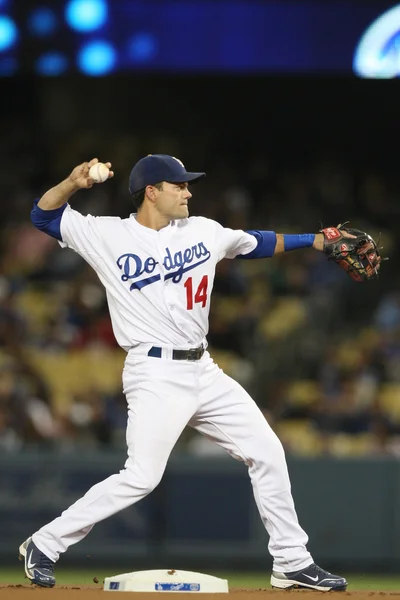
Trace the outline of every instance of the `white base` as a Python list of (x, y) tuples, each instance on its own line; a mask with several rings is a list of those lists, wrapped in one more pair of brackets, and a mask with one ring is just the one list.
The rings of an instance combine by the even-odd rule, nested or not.
[(179, 571), (172, 569), (167, 570), (152, 570), (127, 573), (105, 578), (103, 591), (164, 592), (209, 593), (228, 593), (229, 591), (227, 580), (205, 574), (187, 571)]

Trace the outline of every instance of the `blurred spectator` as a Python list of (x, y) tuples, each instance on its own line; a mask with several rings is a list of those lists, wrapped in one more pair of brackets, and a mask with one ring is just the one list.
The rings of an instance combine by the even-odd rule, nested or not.
[[(81, 114), (75, 114), (78, 132), (63, 125), (64, 136), (53, 119), (42, 119), (38, 136), (38, 124), (17, 118), (3, 121), (2, 180), (9, 202), (0, 219), (0, 449), (16, 452), (32, 444), (66, 450), (82, 446), (113, 448), (124, 444), (127, 408), (121, 389), (120, 370), (112, 366), (125, 357), (113, 338), (103, 287), (89, 266), (70, 250), (62, 250), (56, 241), (32, 228), (29, 219), (32, 201), (69, 172), (77, 163), (95, 156), (114, 163), (116, 179), (72, 199), (82, 213), (128, 216), (133, 211), (126, 188), (128, 171), (139, 157), (151, 151), (190, 156), (190, 168), (204, 168), (209, 173), (204, 183), (192, 189), (191, 212), (219, 220), (224, 226), (245, 229), (270, 229), (282, 232), (308, 232), (350, 218), (354, 226), (380, 229), (386, 246), (392, 249), (390, 268), (394, 273), (400, 263), (394, 241), (397, 237), (397, 174), (379, 165), (372, 169), (314, 135), (304, 151), (306, 134), (299, 123), (298, 140), (290, 129), (272, 128), (268, 143), (220, 132), (221, 138), (211, 131), (198, 132), (198, 144), (187, 143), (186, 136), (164, 130), (139, 133), (119, 115), (114, 115), (114, 130), (106, 139), (102, 131), (85, 127)], [(360, 287), (321, 254), (307, 249), (261, 261), (224, 260), (217, 267), (210, 318), (209, 349), (223, 369), (248, 389), (291, 452), (388, 453), (400, 456), (400, 417), (395, 410), (400, 399), (400, 291), (383, 273), (378, 286)], [(179, 450), (200, 454), (224, 452), (187, 431), (178, 445)], [(365, 440), (355, 451), (354, 440)], [(289, 152), (286, 140), (294, 141)]]

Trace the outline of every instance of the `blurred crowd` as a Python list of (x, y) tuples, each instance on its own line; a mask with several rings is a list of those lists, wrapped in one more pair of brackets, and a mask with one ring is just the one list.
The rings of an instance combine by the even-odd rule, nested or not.
[[(244, 151), (242, 144), (223, 144), (204, 132), (195, 145), (184, 137), (158, 131), (147, 137), (130, 128), (105, 131), (89, 127), (69, 132), (66, 127), (57, 129), (48, 114), (50, 138), (39, 131), (37, 122), (19, 117), (2, 119), (3, 142), (0, 167), (4, 208), (0, 215), (0, 450), (17, 453), (33, 446), (68, 452), (81, 448), (119, 448), (125, 445), (126, 407), (121, 388), (121, 374), (125, 353), (116, 346), (109, 319), (105, 295), (96, 274), (73, 251), (61, 249), (55, 240), (36, 230), (30, 223), (31, 202), (67, 175), (77, 163), (94, 157), (112, 161), (116, 176), (111, 182), (77, 194), (70, 202), (84, 214), (128, 216), (133, 211), (127, 189), (128, 173), (136, 160), (149, 152), (172, 154), (182, 159), (189, 170), (207, 170), (206, 180), (192, 189), (191, 213), (212, 217), (227, 227), (305, 233), (346, 220), (379, 238), (390, 261), (383, 263), (379, 280), (358, 285), (321, 253), (306, 248), (262, 261), (223, 260), (219, 265), (214, 288), (208, 340), (211, 354), (223, 369), (249, 391), (283, 442), (287, 452), (309, 456), (325, 454), (340, 456), (400, 455), (400, 301), (399, 256), (396, 248), (399, 176), (382, 166), (359, 165), (322, 143), (304, 157), (300, 148), (289, 155), (258, 146)], [(220, 452), (209, 442), (187, 429), (178, 444), (177, 451), (198, 454)]]

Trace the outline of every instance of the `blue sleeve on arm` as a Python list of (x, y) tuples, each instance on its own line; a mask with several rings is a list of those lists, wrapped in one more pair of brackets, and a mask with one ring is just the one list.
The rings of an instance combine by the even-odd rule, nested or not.
[[(235, 258), (246, 259), (262, 258), (273, 257), (275, 250), (277, 237), (275, 232), (270, 231), (248, 230), (247, 233), (254, 236), (257, 241), (257, 247), (251, 252), (244, 255), (239, 255)], [(315, 234), (283, 234), (285, 252), (306, 247), (310, 247), (313, 245), (315, 238)]]
[(255, 249), (249, 253), (244, 255), (239, 255), (235, 258), (246, 259), (250, 259), (272, 257), (274, 254), (276, 243), (276, 233), (271, 231), (249, 230), (245, 232), (254, 236), (257, 241), (257, 245)]
[(37, 206), (40, 199), (35, 199), (33, 208), (31, 212), (31, 220), (35, 227), (60, 241), (64, 241), (62, 239), (60, 228), (62, 215), (67, 205), (67, 203), (56, 209), (50, 210), (44, 210)]
[(292, 250), (307, 247), (312, 247), (315, 239), (315, 234), (283, 234), (284, 242), (284, 246), (285, 252)]

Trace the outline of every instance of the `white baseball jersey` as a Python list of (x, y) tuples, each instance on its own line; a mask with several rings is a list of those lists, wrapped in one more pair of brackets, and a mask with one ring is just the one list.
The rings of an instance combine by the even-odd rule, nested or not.
[(138, 223), (134, 214), (128, 218), (83, 216), (68, 205), (62, 215), (61, 224), (62, 247), (69, 247), (82, 256), (94, 269), (105, 288), (114, 334), (119, 345), (127, 351), (139, 344), (144, 343), (186, 349), (199, 346), (205, 339), (208, 332), (208, 318), (216, 265), (221, 259), (249, 253), (257, 246), (257, 238), (243, 231), (225, 228), (215, 221), (202, 217), (193, 217), (173, 221), (159, 232)]

